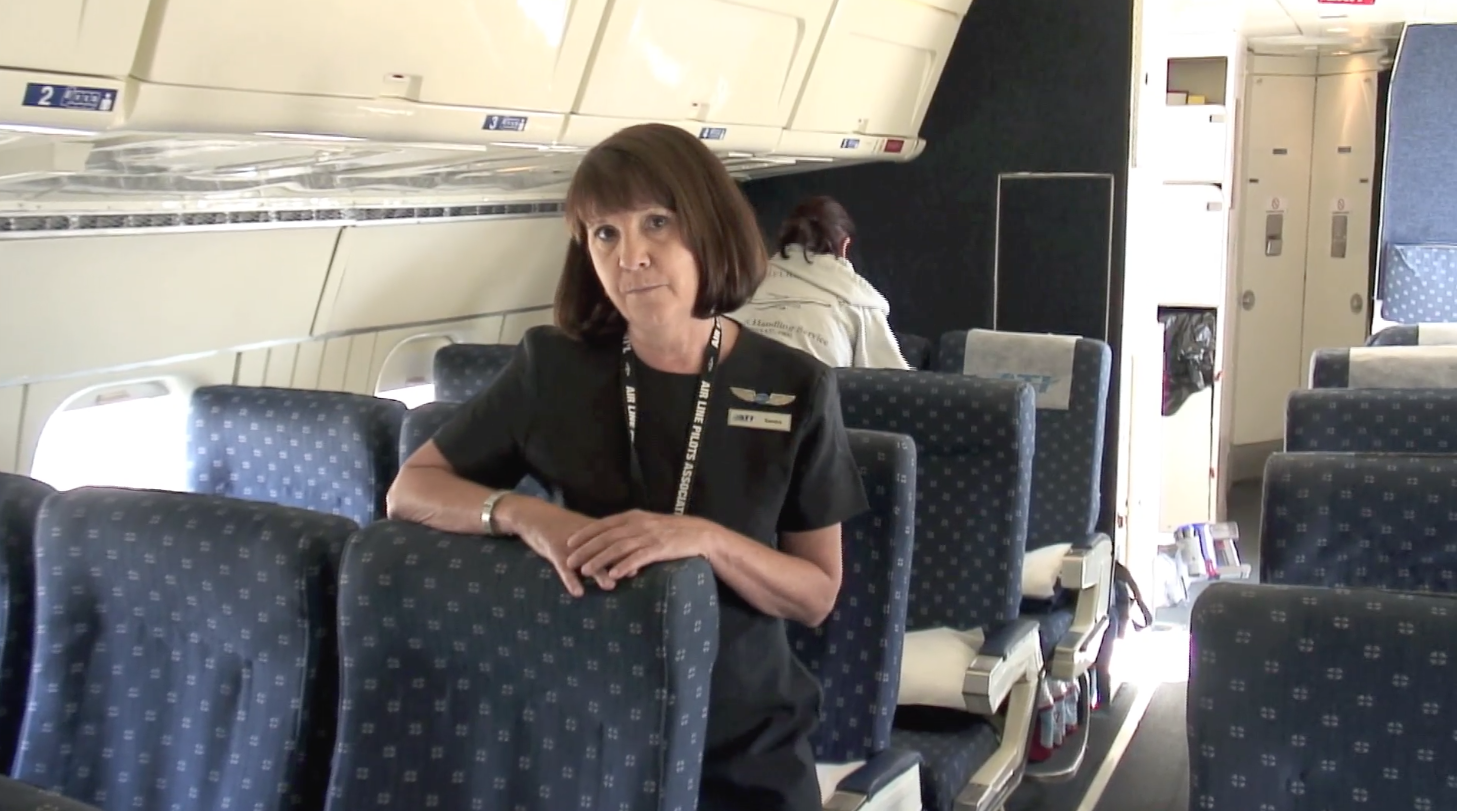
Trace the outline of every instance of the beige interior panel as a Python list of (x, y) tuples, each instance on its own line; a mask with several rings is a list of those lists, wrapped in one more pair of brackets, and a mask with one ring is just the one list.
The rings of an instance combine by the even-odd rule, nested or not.
[[(84, 236), (0, 241), (0, 345), (45, 348), (0, 354), (0, 384), (124, 366), (308, 335), (339, 231), (323, 228), (118, 236)], [(48, 304), (66, 300), (65, 308)]]
[(297, 355), (294, 363), (291, 387), (309, 390), (315, 390), (319, 388), (324, 357), (326, 341), (316, 340), (297, 345)]
[(21, 431), (17, 468), (22, 471), (30, 471), (41, 433), (50, 416), (76, 395), (99, 386), (159, 379), (166, 379), (184, 391), (210, 385), (225, 385), (233, 383), (237, 354), (221, 353), (216, 355), (174, 364), (161, 365), (139, 369), (36, 383), (27, 386), (24, 411), (20, 421)]
[[(514, 344), (520, 342), (526, 331), (533, 327), (543, 325), (550, 325), (554, 323), (554, 314), (552, 308), (548, 307), (543, 309), (507, 315), (498, 339), (495, 343), (501, 343)], [(487, 343), (494, 343), (491, 341), (483, 341)]]
[(273, 347), (267, 350), (268, 358), (263, 385), (275, 387), (292, 387), (293, 375), (298, 353), (299, 343)]
[(534, 218), (350, 228), (341, 239), (314, 331), (315, 335), (454, 319), (550, 304), (567, 246), (566, 231), (559, 217)]
[(0, 472), (16, 472), (20, 470), (18, 464), (21, 424), (25, 392), (22, 386), (0, 388)]
[(234, 383), (241, 386), (263, 386), (266, 377), (270, 350), (266, 349), (257, 349), (239, 353), (237, 361)]

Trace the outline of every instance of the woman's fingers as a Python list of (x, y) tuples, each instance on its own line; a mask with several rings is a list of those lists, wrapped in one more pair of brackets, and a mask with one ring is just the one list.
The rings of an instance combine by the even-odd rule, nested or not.
[[(569, 594), (579, 598), (583, 596), (585, 591), (580, 578), (571, 568), (553, 559), (552, 563)], [(601, 585), (601, 577), (597, 581)]]

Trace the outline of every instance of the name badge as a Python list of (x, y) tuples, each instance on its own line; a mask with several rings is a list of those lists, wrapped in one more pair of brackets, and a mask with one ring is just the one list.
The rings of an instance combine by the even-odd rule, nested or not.
[(728, 424), (732, 426), (763, 430), (790, 432), (792, 419), (790, 414), (730, 408), (728, 415)]

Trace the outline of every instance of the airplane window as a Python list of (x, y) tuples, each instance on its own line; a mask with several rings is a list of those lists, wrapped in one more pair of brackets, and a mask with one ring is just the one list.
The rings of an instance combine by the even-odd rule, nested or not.
[(84, 486), (108, 486), (178, 490), (187, 490), (186, 448), (189, 394), (179, 386), (158, 380), (100, 387), (88, 390), (71, 398), (48, 419), (41, 433), (30, 474), (62, 491)]
[(376, 396), (399, 400), (411, 409), (434, 401), (433, 362), (436, 351), (455, 342), (450, 337), (441, 335), (422, 335), (408, 338), (397, 345), (391, 350), (382, 367), (376, 389)]
[(407, 386), (386, 391), (377, 392), (377, 396), (386, 398), (395, 399), (405, 404), (407, 408), (413, 409), (417, 407), (435, 401), (435, 387), (433, 383), (424, 384)]

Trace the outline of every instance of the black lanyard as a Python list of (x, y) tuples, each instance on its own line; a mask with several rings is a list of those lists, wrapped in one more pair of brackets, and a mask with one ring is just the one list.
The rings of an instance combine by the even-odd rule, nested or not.
[[(704, 353), (703, 368), (698, 381), (696, 403), (688, 433), (677, 493), (674, 514), (683, 515), (687, 508), (696, 472), (696, 466), (711, 393), (712, 381), (718, 361), (722, 336), (721, 320), (715, 317), (712, 331)], [(637, 390), (633, 382), (633, 369), (636, 359), (629, 338), (624, 334), (622, 355), (623, 359), (622, 381), (623, 387), (623, 399), (629, 436), (630, 476), (635, 498), (640, 507), (646, 508), (646, 486), (636, 446)]]

